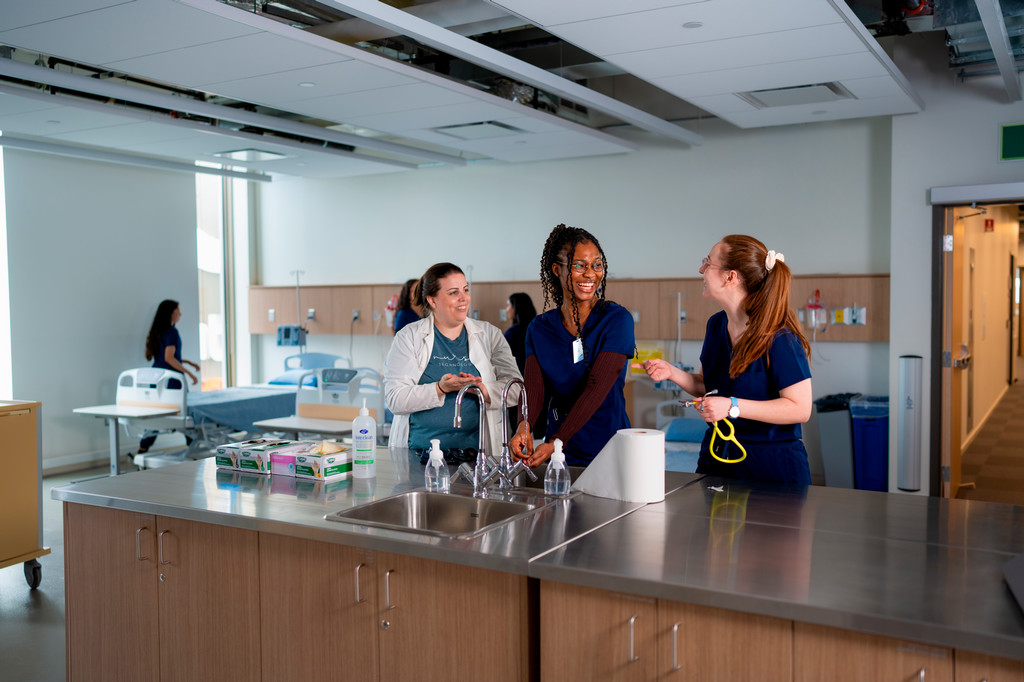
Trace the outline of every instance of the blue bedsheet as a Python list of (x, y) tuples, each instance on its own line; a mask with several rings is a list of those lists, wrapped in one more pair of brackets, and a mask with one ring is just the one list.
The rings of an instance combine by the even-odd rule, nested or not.
[(209, 392), (189, 392), (187, 399), (189, 414), (197, 425), (203, 422), (215, 422), (239, 431), (258, 431), (253, 422), (269, 419), (290, 416), (295, 413), (296, 401), (295, 387), (275, 387), (254, 386), (250, 387), (233, 387)]

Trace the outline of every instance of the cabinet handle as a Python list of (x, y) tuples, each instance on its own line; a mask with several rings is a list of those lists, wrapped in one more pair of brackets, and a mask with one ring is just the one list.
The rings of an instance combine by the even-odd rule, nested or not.
[(362, 603), (366, 601), (365, 599), (361, 598), (360, 593), (360, 569), (365, 565), (361, 563), (356, 566), (355, 571), (355, 603)]
[(395, 572), (394, 570), (388, 570), (385, 574), (385, 610), (391, 610), (397, 607), (396, 605), (391, 603), (390, 592), (390, 578), (391, 574)]
[(634, 662), (640, 659), (635, 655), (634, 638), (634, 624), (638, 617), (636, 614), (629, 619), (629, 651), (628, 662)]
[(677, 671), (681, 669), (678, 663), (678, 648), (677, 643), (678, 631), (681, 623), (679, 621), (673, 625), (672, 632), (672, 670)]
[(918, 676), (919, 681), (922, 682), (925, 680), (925, 674), (926, 670), (923, 666), (919, 671)]
[(165, 530), (158, 534), (158, 563), (161, 565), (166, 565), (172, 563), (169, 561), (165, 561), (163, 557), (164, 556), (163, 547), (163, 536), (171, 532)]
[(149, 530), (148, 527), (141, 527), (136, 530), (136, 557), (137, 561), (145, 561), (150, 559), (152, 557), (146, 556), (141, 556), (141, 540), (140, 536), (142, 531), (146, 531)]

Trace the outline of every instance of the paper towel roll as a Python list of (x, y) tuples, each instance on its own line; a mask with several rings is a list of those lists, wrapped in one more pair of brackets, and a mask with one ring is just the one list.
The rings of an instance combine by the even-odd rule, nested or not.
[(598, 496), (638, 503), (663, 502), (665, 493), (665, 435), (663, 430), (632, 428), (618, 430), (575, 482), (571, 489)]

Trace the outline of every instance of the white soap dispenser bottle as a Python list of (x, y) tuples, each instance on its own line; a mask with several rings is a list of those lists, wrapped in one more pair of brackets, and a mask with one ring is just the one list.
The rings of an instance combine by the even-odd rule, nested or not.
[(449, 471), (441, 450), (439, 446), (439, 439), (430, 439), (431, 449), (429, 453), (429, 458), (424, 473), (426, 490), (433, 492), (448, 493), (450, 489)]
[(362, 407), (359, 412), (359, 416), (352, 421), (353, 463), (353, 473), (355, 478), (373, 478), (376, 474), (375, 456), (376, 444), (376, 423), (366, 407), (366, 399), (364, 398)]
[(562, 448), (562, 440), (555, 438), (554, 443), (554, 451), (550, 458), (544, 481), (544, 490), (546, 494), (564, 496), (570, 492), (571, 482), (570, 474), (565, 462), (565, 458)]

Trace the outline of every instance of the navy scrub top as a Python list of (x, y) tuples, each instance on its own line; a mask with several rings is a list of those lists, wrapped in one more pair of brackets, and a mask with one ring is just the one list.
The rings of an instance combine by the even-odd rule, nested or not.
[[(546, 440), (552, 440), (583, 390), (588, 367), (601, 352), (619, 353), (631, 358), (635, 351), (634, 322), (630, 313), (620, 305), (607, 301), (595, 308), (586, 320), (582, 334), (586, 350), (586, 360), (573, 362), (573, 336), (562, 323), (560, 310), (556, 308), (537, 316), (529, 325), (526, 337), (526, 356), (535, 355), (543, 373), (545, 384), (545, 398), (548, 402)], [(567, 463), (574, 466), (587, 466), (618, 430), (631, 427), (625, 406), (624, 389), (628, 361), (602, 403), (590, 419), (563, 447)]]
[[(755, 361), (735, 379), (729, 377), (729, 367), (732, 357), (732, 343), (727, 330), (728, 319), (725, 312), (719, 312), (709, 319), (700, 359), (706, 391), (717, 389), (720, 396), (761, 401), (779, 398), (781, 390), (811, 377), (808, 359), (797, 336), (788, 329), (778, 331), (766, 355)], [(779, 425), (741, 418), (730, 419), (736, 430), (736, 437), (747, 450), (748, 458), (737, 464), (724, 464), (711, 457), (708, 450), (713, 429), (709, 428), (702, 443), (697, 472), (738, 478), (810, 484), (810, 476), (806, 453), (801, 440), (800, 424)], [(724, 456), (731, 459), (739, 455), (739, 451), (730, 449)], [(720, 453), (720, 439), (716, 439), (716, 453)], [(728, 427), (722, 424), (723, 433), (728, 433)]]

